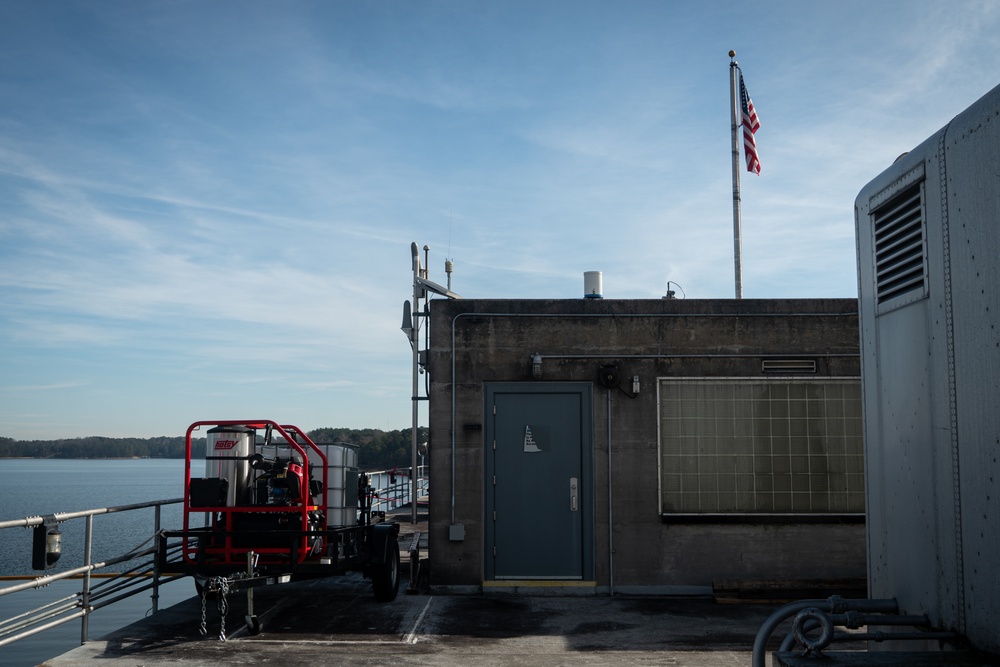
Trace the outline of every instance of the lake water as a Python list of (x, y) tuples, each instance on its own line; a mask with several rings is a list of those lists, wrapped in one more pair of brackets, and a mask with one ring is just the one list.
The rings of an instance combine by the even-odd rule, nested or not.
[[(180, 498), (183, 492), (183, 460), (140, 459), (131, 460), (0, 459), (0, 522), (26, 517)], [(83, 565), (84, 537), (84, 518), (62, 523), (62, 555), (56, 569), (41, 573), (31, 570), (31, 528), (0, 529), (0, 576), (36, 576)], [(95, 516), (92, 560), (96, 562), (124, 553), (153, 536), (154, 509), (149, 509)], [(0, 663), (6, 667), (31, 667), (80, 645), (81, 623), (77, 620), (0, 648)], [(92, 613), (89, 620), (89, 638), (95, 639), (143, 617), (151, 611), (150, 590)], [(82, 583), (79, 579), (53, 583), (42, 589), (0, 596), (0, 621), (79, 591)], [(159, 605), (163, 609), (194, 595), (194, 586), (189, 578), (161, 587)], [(180, 528), (182, 508), (177, 504), (162, 508), (161, 523), (162, 528)], [(21, 582), (0, 580), (1, 589)]]

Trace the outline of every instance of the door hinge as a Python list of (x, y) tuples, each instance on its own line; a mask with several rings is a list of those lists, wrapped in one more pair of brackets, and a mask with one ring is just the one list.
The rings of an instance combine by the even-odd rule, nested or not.
[(496, 552), (496, 547), (494, 546), (492, 550), (492, 553), (493, 557), (496, 557), (497, 553)]
[(496, 451), (496, 443), (495, 439), (492, 443), (492, 447), (493, 451)]
[(494, 403), (492, 407), (492, 412), (495, 417), (496, 414), (496, 406)]
[(496, 511), (493, 511), (493, 520), (495, 523), (496, 519)]
[(493, 485), (495, 486), (496, 484), (496, 477), (497, 476), (493, 475), (492, 480)]

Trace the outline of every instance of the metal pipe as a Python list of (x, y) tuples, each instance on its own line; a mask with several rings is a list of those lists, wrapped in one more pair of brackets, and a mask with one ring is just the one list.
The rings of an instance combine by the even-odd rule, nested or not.
[(67, 608), (75, 608), (78, 594), (74, 593), (41, 606), (34, 610), (21, 613), (4, 620), (0, 625), (0, 635), (8, 631), (7, 625), (11, 625), (20, 620), (29, 617), (31, 614), (45, 611), (51, 608), (61, 605), (67, 606)]
[[(852, 612), (842, 614), (830, 614), (830, 620), (837, 625), (849, 628), (859, 628), (867, 625), (921, 627), (927, 626), (931, 623), (926, 615), (871, 615)], [(792, 650), (796, 642), (795, 633), (790, 631), (784, 639), (779, 649), (784, 652)], [(852, 638), (863, 639), (862, 633), (839, 633), (846, 636), (838, 639), (835, 632), (834, 641), (846, 641)], [(804, 623), (802, 627), (803, 631), (812, 631), (818, 624), (810, 619)]]
[(612, 393), (609, 389), (607, 393), (607, 455), (608, 461), (607, 466), (608, 483), (608, 537), (609, 559), (609, 595), (614, 596), (614, 569), (613, 526), (613, 487), (612, 464)]
[(0, 636), (5, 636), (68, 612), (78, 609), (77, 595), (75, 594), (61, 600), (56, 604), (50, 604), (6, 620), (0, 631)]
[[(127, 593), (105, 600), (108, 596), (120, 590), (125, 590), (126, 586), (121, 586), (113, 590), (109, 590), (102, 593), (100, 597), (96, 595), (92, 596), (90, 605), (93, 611), (106, 607), (114, 603), (142, 592), (151, 589), (152, 584), (146, 584), (142, 586), (130, 588)], [(176, 575), (162, 579), (165, 583), (169, 583), (183, 579), (191, 575)]]
[[(64, 513), (55, 513), (49, 518), (54, 518), (56, 522), (61, 523), (73, 519), (112, 513), (128, 511), (156, 506), (181, 503), (183, 498), (153, 501), (81, 511)], [(44, 517), (35, 516), (14, 520), (0, 521), (0, 529), (19, 527), (28, 527), (40, 525), (44, 522)]]
[[(772, 358), (787, 359), (790, 355), (786, 354), (722, 353), (682, 354), (615, 354), (583, 354), (579, 355), (569, 354), (537, 354), (543, 359), (584, 359), (607, 358), (612, 356), (616, 359), (664, 359), (735, 358)], [(846, 357), (860, 357), (860, 353), (800, 352), (800, 356)], [(769, 373), (769, 377), (775, 375)]]
[[(81, 646), (88, 641), (89, 627), (90, 579), (90, 570), (88, 569), (84, 574), (82, 595), (81, 602), (81, 608), (84, 613), (81, 622)], [(88, 515), (86, 521), (84, 551), (84, 565), (89, 568), (91, 566), (92, 550), (93, 515)]]
[(756, 635), (752, 652), (752, 667), (765, 667), (766, 644), (769, 638), (782, 622), (808, 608), (815, 608), (828, 613), (842, 613), (848, 611), (857, 611), (894, 614), (898, 612), (898, 604), (895, 599), (874, 599), (848, 600), (836, 595), (824, 600), (805, 600), (789, 603), (775, 611), (763, 624)]
[[(159, 558), (154, 558), (153, 573), (152, 606), (152, 614), (158, 613), (159, 587), (159, 579), (160, 575), (159, 564)], [(156, 506), (154, 510), (154, 536), (159, 535), (161, 524), (161, 510), (160, 506)]]
[(55, 581), (66, 579), (80, 575), (85, 575), (95, 570), (111, 565), (131, 560), (135, 558), (155, 553), (155, 549), (151, 548), (140, 552), (136, 552), (113, 558), (87, 566), (82, 566), (51, 575), (38, 577), (24, 583), (0, 589), (0, 596), (14, 593), (33, 588), (41, 588)]
[(33, 629), (5, 639), (0, 640), (0, 647), (2, 647), (24, 638), (31, 636), (74, 620), (86, 616), (86, 611), (79, 611), (69, 616), (46, 624)]
[(730, 51), (731, 62), (730, 67), (731, 127), (732, 153), (733, 205), (734, 253), (735, 298), (742, 299), (741, 230), (741, 201), (738, 132), (740, 125), (738, 118), (742, 114), (737, 112), (737, 72), (740, 68), (735, 60), (735, 51)]
[[(869, 632), (834, 632), (831, 642), (872, 641), (879, 643), (886, 641), (951, 641), (960, 639), (962, 635), (953, 631), (932, 631), (892, 632), (873, 631)], [(791, 634), (782, 643), (779, 652), (789, 652), (795, 650), (795, 636)]]
[(147, 584), (134, 592), (151, 589), (155, 583), (151, 576), (151, 569), (145, 569), (147, 564), (142, 564), (127, 571), (99, 582), (91, 587), (90, 602), (92, 607), (97, 608), (95, 602), (119, 591), (136, 587), (136, 582), (150, 579), (151, 583)]
[[(98, 610), (133, 596), (146, 590), (151, 590), (152, 583), (131, 590), (126, 593), (108, 599), (104, 599), (109, 595), (116, 591), (108, 591), (99, 598), (96, 597), (92, 599), (91, 608), (91, 612)], [(180, 578), (184, 577), (175, 577), (175, 579)]]
[(879, 625), (925, 627), (930, 625), (930, 619), (925, 615), (869, 614), (853, 612), (849, 612), (842, 614), (831, 614), (830, 618), (835, 624), (850, 628), (858, 628), (869, 625)]
[(814, 599), (812, 600), (803, 600), (789, 603), (780, 608), (765, 620), (758, 632), (755, 639), (752, 651), (752, 667), (765, 667), (765, 657), (767, 641), (780, 624), (784, 621), (803, 610), (814, 607), (819, 607), (830, 601)]
[(874, 641), (878, 643), (885, 641), (921, 641), (925, 640), (938, 641), (948, 641), (960, 639), (961, 635), (955, 631), (897, 632), (886, 632), (874, 631), (862, 633), (835, 633), (832, 641), (844, 641), (859, 640)]
[[(418, 282), (414, 279), (413, 311), (415, 315), (411, 341), (412, 353), (412, 382), (411, 405), (411, 464), (414, 470), (417, 465), (419, 406), (418, 396), (419, 390), (419, 330), (420, 324), (419, 309), (421, 288)], [(412, 500), (411, 521), (414, 526), (417, 522), (416, 482), (415, 474), (411, 480), (413, 496)], [(415, 276), (419, 276), (419, 256), (414, 257), (414, 270)]]

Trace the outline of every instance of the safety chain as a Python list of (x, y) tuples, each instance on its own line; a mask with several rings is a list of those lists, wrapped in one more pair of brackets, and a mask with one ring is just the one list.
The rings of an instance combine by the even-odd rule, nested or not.
[(229, 580), (224, 577), (218, 577), (219, 588), (218, 609), (220, 613), (220, 628), (219, 639), (224, 642), (227, 641), (225, 628), (226, 618), (228, 611), (228, 606)]
[(202, 587), (201, 596), (201, 621), (199, 631), (202, 636), (207, 636), (206, 608), (207, 604), (208, 587), (207, 583)]
[(223, 642), (227, 641), (225, 625), (228, 611), (228, 595), (230, 591), (230, 581), (243, 575), (234, 575), (233, 579), (223, 576), (219, 576), (208, 579), (202, 589), (201, 602), (201, 620), (199, 631), (202, 636), (207, 636), (207, 598), (210, 591), (218, 593), (217, 607), (220, 614), (220, 628), (219, 639)]

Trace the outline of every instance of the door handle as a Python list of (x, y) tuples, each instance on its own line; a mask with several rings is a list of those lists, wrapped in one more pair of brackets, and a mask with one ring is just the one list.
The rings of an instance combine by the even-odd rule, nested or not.
[(578, 479), (574, 477), (575, 478), (570, 478), (570, 510), (574, 512), (578, 510)]

